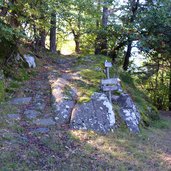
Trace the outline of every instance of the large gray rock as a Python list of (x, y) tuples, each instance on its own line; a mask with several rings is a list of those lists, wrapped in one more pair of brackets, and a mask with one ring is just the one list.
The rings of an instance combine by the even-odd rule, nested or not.
[(115, 118), (114, 113), (112, 109), (112, 106), (109, 101), (106, 95), (102, 93), (94, 93), (91, 98), (91, 101), (87, 103), (79, 104), (77, 104), (73, 110), (70, 123), (71, 128), (76, 129), (88, 130), (92, 130), (98, 132), (106, 133), (110, 131), (113, 127), (115, 123)]
[(133, 101), (129, 95), (127, 94), (122, 93), (120, 96), (113, 96), (113, 100), (114, 104), (116, 102), (119, 104), (120, 108), (119, 113), (122, 119), (124, 120), (128, 127), (131, 132), (137, 133), (141, 130), (139, 130), (139, 125), (138, 127), (140, 120), (140, 114)]
[(66, 86), (67, 88), (69, 84), (65, 79), (61, 78), (58, 79), (58, 80), (51, 85), (52, 93), (52, 103), (53, 111), (55, 114), (55, 119), (58, 124), (62, 124), (69, 123), (72, 111), (75, 105), (76, 91), (75, 93), (74, 89), (69, 89), (68, 87), (66, 90)]
[(25, 54), (24, 57), (24, 58), (27, 63), (30, 69), (31, 68), (35, 68), (36, 66), (36, 64), (34, 56), (29, 54)]

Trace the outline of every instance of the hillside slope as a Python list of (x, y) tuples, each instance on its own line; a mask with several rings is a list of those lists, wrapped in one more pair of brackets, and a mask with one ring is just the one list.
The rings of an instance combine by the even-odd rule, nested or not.
[[(41, 60), (37, 60), (38, 66), (34, 71), (29, 69), (26, 71), (33, 72), (28, 80), (21, 82), (16, 81), (15, 87), (13, 84), (13, 89), (12, 100), (8, 99), (8, 102), (1, 103), (0, 108), (0, 131), (1, 135), (0, 142), (0, 170), (76, 170), (125, 170), (167, 170), (171, 169), (171, 150), (170, 138), (171, 128), (170, 126), (171, 120), (167, 119), (153, 122), (150, 127), (141, 128), (141, 134), (133, 135), (125, 128), (124, 123), (119, 123), (121, 127), (106, 135), (104, 135), (90, 131), (70, 130), (67, 124), (60, 126), (56, 124), (51, 106), (51, 90), (49, 81), (53, 78), (48, 74), (55, 73), (55, 76), (66, 76), (76, 73), (75, 77), (79, 76), (78, 81), (72, 82), (71, 86), (73, 86), (79, 91), (78, 102), (80, 103), (89, 101), (93, 92), (100, 91), (100, 79), (105, 77), (103, 70), (103, 64), (107, 57), (99, 56), (88, 56), (86, 57), (71, 57), (51, 58), (47, 57)], [(131, 86), (128, 77), (125, 80), (123, 74), (121, 78), (123, 82), (123, 86), (130, 94), (132, 89), (136, 88)], [(136, 94), (141, 100), (136, 104), (141, 104), (144, 99), (140, 97), (138, 90), (131, 94), (132, 98), (136, 100)], [(65, 70), (59, 70), (59, 63), (63, 62)], [(69, 63), (73, 63), (72, 68), (69, 68)], [(8, 91), (8, 95), (12, 92)], [(68, 65), (68, 70), (65, 69)], [(143, 106), (141, 106), (144, 111)]]

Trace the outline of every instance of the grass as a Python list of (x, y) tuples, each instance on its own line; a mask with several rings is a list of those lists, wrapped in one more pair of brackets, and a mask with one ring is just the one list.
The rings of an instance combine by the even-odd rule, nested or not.
[(80, 73), (81, 78), (80, 80), (76, 80), (74, 85), (76, 86), (79, 92), (78, 102), (81, 103), (90, 101), (91, 97), (91, 95), (95, 92), (99, 92), (100, 90), (100, 80), (103, 78), (105, 78), (105, 74), (103, 73), (104, 65), (104, 61), (108, 59), (107, 57), (103, 56), (98, 56), (90, 55), (88, 56), (79, 56), (76, 65), (75, 63), (75, 68), (78, 72), (79, 75)]
[(5, 95), (5, 89), (4, 82), (0, 80), (0, 102), (4, 101)]
[[(91, 131), (71, 131), (73, 130), (66, 131), (53, 129), (50, 133), (42, 135), (38, 133), (35, 138), (30, 135), (28, 143), (19, 142), (11, 145), (1, 142), (1, 147), (3, 147), (0, 158), (0, 164), (1, 170), (43, 170), (65, 170), (69, 171), (76, 170), (83, 170), (87, 171), (92, 170), (104, 170), (119, 171), (126, 170), (159, 171), (166, 171), (171, 169), (171, 165), (170, 160), (166, 160), (166, 157), (171, 157), (169, 154), (171, 143), (165, 144), (168, 136), (167, 132), (171, 131), (171, 127), (164, 129), (153, 127), (148, 128), (150, 129), (143, 129), (141, 133), (137, 135), (134, 135), (125, 130), (119, 129), (112, 133), (105, 135), (97, 134)], [(9, 137), (6, 141), (10, 141)]]
[(146, 95), (137, 88), (134, 82), (134, 79), (127, 73), (122, 72), (119, 74), (122, 81), (122, 86), (125, 91), (131, 96), (134, 102), (138, 108), (138, 109), (141, 114), (141, 124), (147, 126), (149, 126), (151, 124), (152, 120), (158, 120), (159, 118), (159, 114), (157, 110), (150, 102), (150, 101)]

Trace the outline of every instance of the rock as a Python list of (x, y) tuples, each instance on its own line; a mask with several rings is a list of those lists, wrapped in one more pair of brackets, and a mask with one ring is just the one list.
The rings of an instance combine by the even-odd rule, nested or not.
[(32, 55), (28, 54), (26, 54), (25, 53), (24, 58), (26, 61), (29, 67), (32, 68), (32, 67), (35, 68), (36, 66), (35, 59)]
[(30, 103), (32, 99), (32, 97), (24, 97), (22, 98), (15, 98), (11, 100), (11, 104), (16, 105), (25, 105)]
[(118, 98), (115, 98), (115, 102), (117, 102), (119, 104), (120, 108), (119, 113), (121, 117), (126, 123), (128, 127), (131, 132), (137, 133), (141, 130), (139, 130), (139, 125), (138, 127), (140, 120), (140, 114), (134, 103), (129, 95), (127, 94), (122, 93)]
[(64, 100), (62, 102), (55, 105), (54, 103), (53, 107), (55, 114), (55, 120), (58, 121), (56, 122), (61, 124), (68, 123), (69, 123), (71, 113), (73, 108), (75, 104), (75, 102), (74, 101)]
[(97, 132), (106, 133), (110, 131), (113, 127), (115, 123), (115, 117), (114, 113), (112, 109), (112, 106), (109, 101), (106, 95), (102, 93), (94, 93), (91, 98), (91, 101), (87, 103), (79, 104), (77, 104), (73, 110), (70, 124), (71, 128), (75, 129), (92, 130)]
[(25, 114), (26, 118), (31, 119), (33, 119), (40, 115), (41, 113), (37, 111), (33, 110), (27, 110), (24, 112), (24, 116)]
[(11, 120), (20, 120), (21, 118), (20, 114), (7, 114), (8, 118)]
[(44, 103), (39, 102), (35, 104), (36, 111), (37, 110), (42, 111), (43, 112), (46, 106), (46, 104)]
[(53, 111), (55, 114), (55, 119), (58, 124), (62, 124), (69, 123), (69, 122), (71, 115), (72, 110), (75, 105), (75, 101), (76, 95), (76, 91), (68, 86), (69, 82), (62, 78), (59, 78), (58, 80), (51, 85), (52, 93), (52, 103)]
[(34, 121), (35, 124), (45, 126), (50, 126), (55, 125), (55, 123), (53, 119), (54, 118), (49, 117), (51, 118), (48, 118), (38, 119)]

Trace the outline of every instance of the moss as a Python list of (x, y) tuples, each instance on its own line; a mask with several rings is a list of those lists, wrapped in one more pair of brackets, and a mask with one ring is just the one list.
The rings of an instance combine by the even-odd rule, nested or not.
[(101, 79), (104, 78), (105, 78), (105, 74), (104, 73), (100, 71), (96, 71), (91, 69), (83, 69), (80, 73), (83, 78), (91, 82), (92, 84), (97, 85), (99, 84)]
[(123, 72), (119, 74), (122, 81), (122, 87), (125, 91), (129, 93), (139, 110), (139, 111), (141, 114), (141, 124), (147, 126), (149, 126), (152, 122), (154, 120), (158, 120), (159, 118), (159, 114), (157, 110), (150, 102), (147, 96), (141, 91), (137, 88), (133, 78), (127, 73)]
[(5, 102), (2, 102), (0, 105), (0, 114), (4, 115), (12, 113), (10, 114), (14, 113), (17, 113), (18, 112), (17, 107), (9, 104)]
[(5, 87), (4, 82), (0, 80), (0, 102), (4, 101), (5, 95)]
[(19, 68), (17, 73), (13, 76), (15, 80), (20, 81), (25, 81), (29, 79), (30, 77), (28, 71), (27, 73), (27, 69), (23, 68)]
[(70, 86), (67, 85), (65, 86), (63, 92), (65, 96), (66, 94), (66, 96), (68, 100), (71, 99), (72, 101), (73, 96), (72, 91)]
[(105, 76), (103, 72), (90, 69), (84, 69), (80, 71), (80, 74), (82, 78), (82, 80), (79, 80), (75, 82), (78, 89), (80, 96), (79, 94), (78, 101), (79, 103), (86, 102), (90, 101), (90, 99), (93, 93), (99, 91), (100, 91), (100, 80), (105, 77)]

